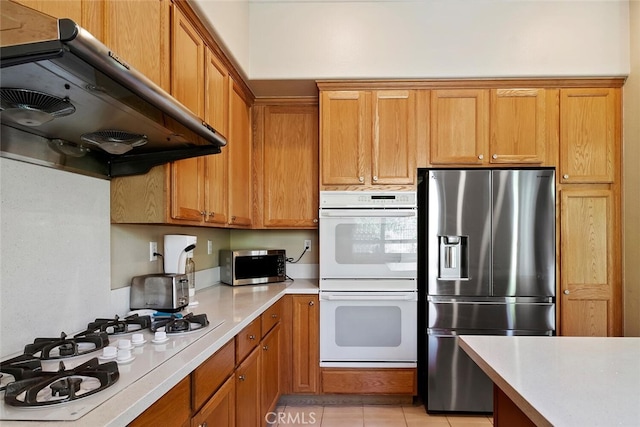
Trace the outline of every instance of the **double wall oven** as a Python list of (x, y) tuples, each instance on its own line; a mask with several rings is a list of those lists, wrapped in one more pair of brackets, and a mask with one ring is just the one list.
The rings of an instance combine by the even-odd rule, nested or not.
[(322, 367), (416, 367), (417, 359), (417, 206), (415, 192), (324, 191), (320, 195), (319, 231), (320, 249), (320, 363)]

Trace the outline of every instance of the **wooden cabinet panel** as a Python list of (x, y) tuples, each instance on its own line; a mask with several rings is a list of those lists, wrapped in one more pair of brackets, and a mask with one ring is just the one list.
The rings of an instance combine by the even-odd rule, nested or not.
[(214, 393), (223, 382), (227, 378), (231, 375), (235, 367), (235, 350), (234, 339), (232, 339), (213, 355), (193, 371), (193, 409), (198, 410)]
[(256, 226), (267, 228), (317, 228), (318, 196), (318, 105), (292, 105), (261, 105), (254, 107), (255, 131), (253, 147), (255, 175), (254, 184), (256, 209), (254, 213)]
[(490, 122), (490, 145), (489, 150), (491, 163), (514, 163), (523, 164), (527, 163), (540, 164), (544, 162), (546, 141), (546, 102), (544, 89), (492, 89), (490, 103), (491, 107)]
[(280, 336), (280, 324), (278, 323), (266, 336), (261, 343), (260, 366), (261, 378), (260, 382), (261, 406), (261, 414), (263, 415), (275, 408), (280, 394)]
[(250, 226), (252, 222), (251, 207), (252, 207), (251, 168), (250, 108), (243, 96), (241, 88), (230, 78), (230, 88), (229, 92), (230, 100), (229, 117), (230, 123), (228, 143), (229, 159), (229, 224), (237, 226)]
[(319, 301), (317, 295), (292, 295), (292, 302), (292, 374), (292, 393), (319, 393)]
[(282, 318), (283, 316), (283, 308), (284, 306), (283, 299), (280, 299), (270, 307), (266, 310), (265, 310), (261, 316), (261, 333), (263, 338)]
[(250, 354), (241, 365), (237, 367), (235, 376), (236, 382), (236, 427), (259, 427), (262, 421), (261, 412), (260, 378), (259, 363), (259, 355), (260, 349), (256, 348)]
[(240, 363), (259, 343), (261, 339), (260, 319), (257, 318), (244, 328), (236, 337), (236, 348), (235, 350), (237, 363)]
[(321, 370), (322, 382), (322, 388), (324, 393), (348, 394), (398, 394), (415, 395), (417, 392), (417, 386), (416, 369), (406, 368), (369, 369), (325, 368)]
[(110, 48), (121, 58), (166, 91), (170, 90), (170, 0), (142, 1), (103, 0), (105, 21), (104, 32), (104, 44)]
[(440, 89), (431, 91), (431, 127), (430, 150), (430, 164), (482, 164), (487, 155), (485, 151), (488, 146), (489, 99), (488, 90), (484, 89)]
[(171, 94), (200, 118), (204, 117), (204, 62), (205, 46), (202, 39), (193, 26), (176, 6), (172, 4), (172, 29), (171, 52), (172, 59), (171, 64)]
[(619, 150), (620, 130), (620, 88), (603, 89), (560, 89), (560, 169), (561, 183), (608, 183), (613, 182), (618, 169), (616, 154)]
[(204, 210), (204, 193), (202, 187), (203, 183), (202, 178), (204, 171), (204, 166), (203, 159), (196, 157), (182, 160), (171, 163), (171, 216), (175, 219), (198, 221), (202, 221)]
[(369, 119), (369, 100), (370, 96), (369, 92), (347, 91), (322, 91), (320, 102), (321, 114), (320, 121), (321, 157), (320, 161), (321, 173), (321, 185), (325, 186), (336, 185), (363, 185), (365, 181), (365, 175), (369, 173), (369, 151), (366, 146), (370, 138)]
[(579, 336), (605, 336), (614, 334), (613, 310), (617, 309), (613, 303), (614, 274), (613, 270), (614, 254), (613, 242), (617, 240), (616, 235), (612, 192), (608, 190), (589, 189), (561, 190), (561, 302), (561, 334)]
[(383, 91), (374, 91), (372, 99), (373, 105), (373, 136), (371, 144), (372, 170), (372, 185), (399, 184), (411, 185), (415, 183), (416, 166), (416, 140), (415, 95), (414, 91), (404, 90), (387, 90)]
[(196, 415), (191, 419), (191, 427), (202, 427), (206, 426), (217, 427), (235, 427), (235, 405), (235, 377), (230, 377)]
[(191, 413), (191, 377), (187, 376), (133, 421), (129, 426), (136, 427), (166, 425), (176, 426), (189, 425)]

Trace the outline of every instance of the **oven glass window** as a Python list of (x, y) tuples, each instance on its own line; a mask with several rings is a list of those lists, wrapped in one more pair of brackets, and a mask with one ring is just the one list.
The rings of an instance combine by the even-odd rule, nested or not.
[(335, 337), (336, 345), (340, 347), (398, 347), (401, 343), (401, 309), (397, 306), (346, 306), (338, 306), (335, 311)]
[(415, 221), (408, 222), (403, 218), (368, 218), (357, 222), (337, 224), (335, 228), (335, 261), (339, 264), (383, 264), (407, 262), (415, 262), (417, 254), (417, 225)]

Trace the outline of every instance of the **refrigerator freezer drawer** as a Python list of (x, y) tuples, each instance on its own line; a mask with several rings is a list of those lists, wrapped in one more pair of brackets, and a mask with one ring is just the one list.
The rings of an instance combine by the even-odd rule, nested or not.
[(540, 303), (510, 303), (488, 302), (458, 301), (436, 301), (430, 300), (428, 304), (428, 320), (427, 329), (442, 329), (446, 330), (454, 329), (508, 331), (512, 330), (550, 332), (555, 331), (555, 304), (550, 302)]

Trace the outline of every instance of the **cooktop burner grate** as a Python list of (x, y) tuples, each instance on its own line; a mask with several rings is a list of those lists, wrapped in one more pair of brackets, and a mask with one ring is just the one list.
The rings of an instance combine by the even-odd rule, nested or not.
[(190, 313), (182, 317), (178, 317), (173, 314), (171, 317), (155, 318), (150, 327), (151, 331), (154, 332), (163, 328), (167, 334), (176, 334), (194, 331), (210, 325), (206, 315), (207, 314), (197, 314)]
[(60, 362), (60, 369), (56, 372), (40, 372), (37, 376), (7, 384), (5, 392), (5, 403), (12, 406), (25, 407), (43, 406), (64, 403), (94, 394), (108, 387), (117, 381), (119, 377), (117, 362), (113, 361), (101, 364), (94, 358), (70, 370), (66, 370), (63, 362)]
[(77, 337), (86, 336), (87, 334), (105, 332), (109, 335), (113, 335), (124, 334), (138, 331), (149, 328), (151, 325), (151, 317), (147, 315), (143, 315), (133, 314), (122, 319), (117, 315), (112, 319), (107, 319), (97, 318), (94, 322), (88, 323), (87, 330), (74, 335)]
[(108, 334), (106, 332), (88, 333), (80, 337), (68, 338), (66, 334), (62, 332), (60, 338), (36, 338), (33, 343), (25, 346), (24, 353), (30, 355), (38, 355), (39, 360), (48, 360), (72, 357), (89, 353), (101, 349), (109, 344)]

